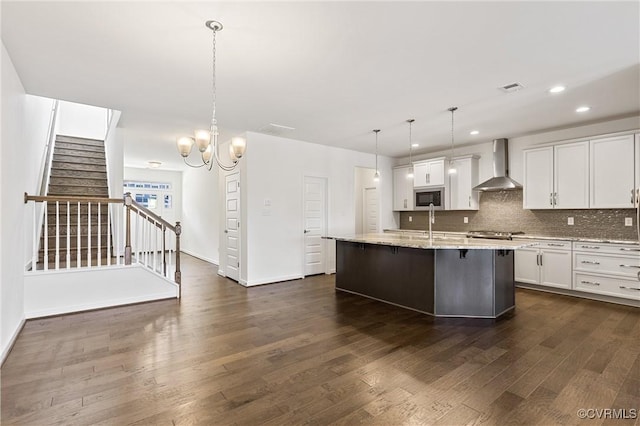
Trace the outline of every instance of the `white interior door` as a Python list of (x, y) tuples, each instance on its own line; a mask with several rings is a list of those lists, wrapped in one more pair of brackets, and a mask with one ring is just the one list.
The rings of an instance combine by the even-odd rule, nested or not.
[(378, 192), (376, 188), (372, 187), (373, 188), (365, 188), (364, 191), (363, 227), (364, 233), (375, 233), (379, 232), (378, 224), (379, 222), (379, 205)]
[(326, 254), (325, 241), (321, 237), (326, 235), (326, 192), (327, 184), (325, 178), (309, 177), (304, 177), (304, 216), (303, 220), (304, 226), (304, 272), (305, 276), (323, 273), (325, 272), (325, 258)]
[(225, 226), (226, 248), (226, 268), (225, 275), (229, 278), (239, 282), (240, 244), (239, 236), (240, 204), (240, 177), (238, 172), (225, 176)]

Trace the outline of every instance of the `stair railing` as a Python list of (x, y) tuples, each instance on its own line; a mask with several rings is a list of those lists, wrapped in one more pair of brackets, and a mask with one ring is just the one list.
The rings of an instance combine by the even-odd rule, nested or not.
[[(181, 297), (180, 241), (181, 229), (180, 221), (173, 225), (132, 198), (131, 193), (127, 192), (124, 196), (124, 203), (126, 211), (125, 239), (124, 258), (127, 265), (135, 261), (174, 281), (179, 287), (179, 297)], [(173, 234), (175, 238), (167, 239), (167, 231)], [(173, 278), (170, 277), (173, 270)], [(175, 256), (175, 263), (172, 262)]]
[[(179, 221), (174, 226), (134, 200), (129, 192), (122, 198), (80, 197), (76, 196), (33, 196), (25, 193), (24, 202), (40, 203), (44, 217), (42, 237), (39, 228), (35, 205), (33, 209), (33, 233), (31, 266), (29, 271), (44, 271), (86, 268), (96, 268), (114, 265), (130, 265), (135, 262), (176, 283), (181, 296), (180, 245), (181, 226)], [(174, 234), (175, 238), (167, 240), (167, 232)], [(103, 234), (107, 240), (104, 244)]]

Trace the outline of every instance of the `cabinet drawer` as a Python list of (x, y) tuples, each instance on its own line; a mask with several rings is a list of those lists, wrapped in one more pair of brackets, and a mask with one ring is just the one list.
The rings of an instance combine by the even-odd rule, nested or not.
[(514, 237), (513, 240), (521, 241), (529, 243), (534, 243), (537, 245), (530, 247), (533, 248), (547, 249), (560, 250), (571, 250), (572, 246), (571, 241), (553, 240), (536, 240), (521, 238)]
[(631, 279), (636, 279), (640, 270), (640, 256), (618, 256), (602, 254), (595, 254), (578, 252), (574, 254), (574, 270), (579, 271), (604, 274), (610, 274), (627, 277)]
[(599, 253), (603, 253), (623, 255), (636, 255), (640, 256), (640, 245), (629, 244), (625, 245), (589, 243), (581, 242), (573, 242), (573, 251)]
[(623, 278), (616, 278), (580, 273), (574, 273), (574, 289), (581, 291), (631, 299), (640, 300), (640, 282), (637, 280), (630, 280)]

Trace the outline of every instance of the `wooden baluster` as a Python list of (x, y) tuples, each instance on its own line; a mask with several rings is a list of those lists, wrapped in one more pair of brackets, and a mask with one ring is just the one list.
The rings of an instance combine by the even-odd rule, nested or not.
[(87, 237), (88, 235), (87, 244), (87, 267), (91, 267), (91, 202), (87, 203), (88, 210), (87, 215), (88, 219), (87, 224)]
[(67, 201), (67, 210), (66, 214), (67, 218), (66, 237), (66, 269), (70, 269), (71, 265), (70, 252), (70, 226), (71, 228), (70, 221), (70, 203), (71, 202)]
[(48, 270), (48, 205), (47, 201), (43, 201), (44, 215), (44, 259), (43, 257), (44, 265), (44, 271)]
[(181, 281), (180, 258), (180, 241), (181, 227), (180, 222), (176, 222), (175, 230), (176, 236), (176, 266), (175, 277), (174, 281), (178, 284), (179, 289), (179, 293), (178, 297), (181, 298)]
[(101, 229), (102, 231), (101, 224), (101, 204), (99, 201), (97, 205), (98, 207), (98, 232), (97, 237), (98, 235), (97, 244), (97, 266), (100, 267), (101, 265)]
[(163, 273), (162, 271), (163, 276), (167, 277), (167, 273), (166, 254), (166, 227), (163, 223), (162, 228), (162, 265)]
[(76, 267), (79, 268), (81, 267), (81, 205), (79, 201), (77, 204), (77, 239), (77, 250)]
[(157, 249), (157, 239), (158, 241), (157, 232), (157, 223), (155, 220), (151, 223), (153, 232), (152, 234), (153, 244), (153, 268), (154, 272), (157, 272), (157, 256), (158, 258)]
[(111, 219), (110, 210), (111, 206), (107, 203), (107, 265), (110, 266), (111, 264), (111, 256), (112, 252), (111, 245)]
[(31, 270), (34, 271), (37, 269), (38, 253), (38, 239), (39, 233), (37, 217), (37, 204), (35, 201), (33, 204), (33, 222), (34, 226), (33, 231), (33, 240), (32, 255)]
[(125, 200), (126, 212), (125, 240), (126, 243), (124, 257), (125, 255), (125, 265), (131, 265), (131, 234), (130, 230), (131, 224), (131, 209), (132, 199), (130, 193), (126, 193), (124, 199)]

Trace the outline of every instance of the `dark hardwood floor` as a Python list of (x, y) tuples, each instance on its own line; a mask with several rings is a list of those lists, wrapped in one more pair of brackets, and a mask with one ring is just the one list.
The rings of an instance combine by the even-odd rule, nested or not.
[(215, 267), (184, 255), (183, 299), (164, 301), (28, 321), (1, 371), (1, 425), (188, 424), (378, 424), (491, 425), (520, 424), (640, 424), (637, 420), (580, 420), (578, 409), (626, 409), (628, 418), (640, 407), (640, 309), (518, 289), (516, 313), (503, 320), (438, 319), (334, 290), (334, 276), (322, 276), (247, 289), (216, 275)]

